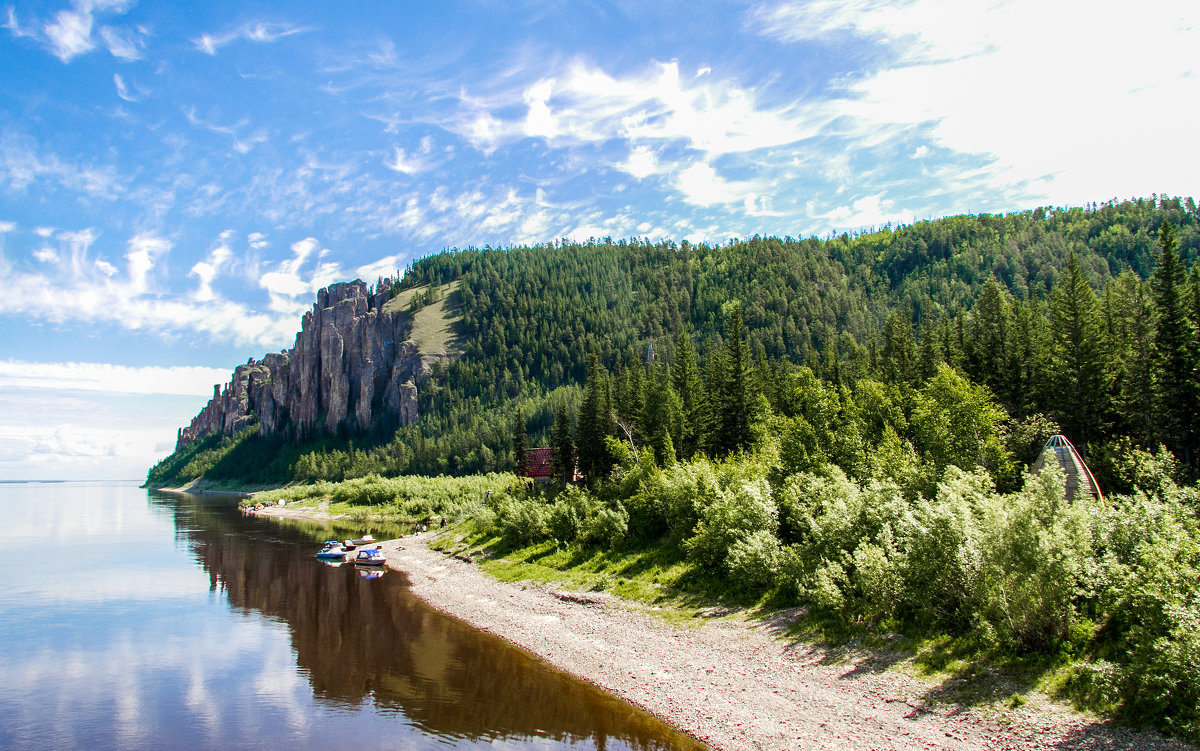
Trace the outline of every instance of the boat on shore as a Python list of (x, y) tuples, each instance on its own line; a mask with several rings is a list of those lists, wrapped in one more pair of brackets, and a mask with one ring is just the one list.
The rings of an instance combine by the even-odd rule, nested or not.
[(340, 541), (327, 541), (322, 549), (315, 554), (317, 558), (323, 560), (338, 560), (342, 561), (346, 560), (347, 552)]
[(343, 547), (348, 550), (352, 550), (359, 546), (368, 545), (375, 543), (375, 540), (372, 535), (367, 534), (357, 539), (348, 539), (343, 542)]
[(357, 555), (354, 560), (354, 565), (359, 566), (368, 566), (379, 567), (385, 565), (386, 559), (381, 549), (377, 548), (366, 548), (359, 550)]

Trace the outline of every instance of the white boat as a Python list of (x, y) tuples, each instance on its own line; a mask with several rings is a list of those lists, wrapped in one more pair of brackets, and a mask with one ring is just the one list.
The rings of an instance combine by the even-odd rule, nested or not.
[(378, 548), (365, 548), (358, 551), (357, 557), (353, 560), (356, 566), (382, 566), (386, 563), (386, 559), (382, 551)]
[(347, 553), (341, 542), (334, 541), (327, 541), (321, 551), (316, 554), (316, 558), (324, 560), (346, 560)]
[(376, 541), (371, 534), (367, 534), (362, 537), (357, 539), (350, 539), (345, 541), (344, 545), (349, 548), (372, 544)]

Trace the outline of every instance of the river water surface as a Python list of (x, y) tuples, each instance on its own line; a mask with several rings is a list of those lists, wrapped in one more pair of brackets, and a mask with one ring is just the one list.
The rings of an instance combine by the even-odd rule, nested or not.
[(295, 749), (699, 749), (703, 746), (632, 706), (552, 668), (500, 640), (435, 611), (410, 594), (404, 575), (326, 566), (313, 557), (322, 539), (391, 531), (335, 529), (242, 516), (228, 498), (150, 493), (131, 483), (0, 483), (0, 511), (5, 522), (0, 543), (0, 749), (225, 749), (269, 747)]

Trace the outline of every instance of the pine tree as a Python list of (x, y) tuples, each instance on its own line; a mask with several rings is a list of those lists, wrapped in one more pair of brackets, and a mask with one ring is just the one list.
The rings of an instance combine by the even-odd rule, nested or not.
[(553, 472), (556, 479), (565, 484), (573, 480), (576, 463), (574, 441), (572, 437), (571, 424), (568, 408), (565, 399), (558, 406), (551, 434)]
[(707, 401), (704, 384), (700, 374), (695, 350), (687, 332), (681, 332), (677, 338), (674, 361), (671, 370), (673, 389), (680, 402), (681, 421), (677, 432), (673, 434), (679, 446), (678, 455), (685, 460), (689, 460), (706, 444), (708, 428)]
[(609, 380), (605, 369), (600, 364), (596, 355), (592, 353), (589, 357), (588, 374), (583, 401), (580, 407), (577, 435), (578, 461), (579, 468), (589, 483), (607, 475), (615, 462), (605, 443), (606, 438), (617, 435), (617, 428), (613, 419), (612, 404)]
[(735, 303), (729, 306), (725, 336), (725, 345), (711, 365), (714, 400), (714, 423), (712, 435), (712, 446), (716, 454), (725, 455), (746, 449), (751, 445), (755, 403), (751, 373), (752, 365), (744, 330), (740, 305)]
[(1164, 430), (1170, 445), (1188, 468), (1190, 482), (1194, 476), (1193, 459), (1191, 455), (1191, 430), (1197, 408), (1197, 386), (1195, 376), (1195, 333), (1188, 315), (1183, 263), (1177, 253), (1178, 246), (1173, 226), (1164, 221), (1159, 233), (1160, 253), (1152, 281), (1157, 320), (1154, 344), (1158, 379), (1158, 397)]
[(1076, 254), (1072, 250), (1066, 272), (1053, 291), (1051, 299), (1052, 328), (1051, 373), (1054, 384), (1053, 398), (1058, 420), (1072, 441), (1085, 456), (1091, 443), (1100, 439), (1108, 412), (1111, 378), (1106, 357), (1099, 303), (1080, 266)]

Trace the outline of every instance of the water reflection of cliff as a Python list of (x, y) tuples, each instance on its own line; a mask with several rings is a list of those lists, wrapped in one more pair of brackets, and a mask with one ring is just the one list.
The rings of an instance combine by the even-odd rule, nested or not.
[(306, 673), (316, 697), (356, 707), (369, 698), (379, 710), (400, 712), (426, 733), (449, 738), (546, 737), (564, 740), (591, 738), (599, 749), (612, 744), (644, 748), (703, 748), (699, 743), (677, 733), (654, 718), (582, 682), (553, 669), (499, 639), (435, 611), (409, 593), (404, 575), (394, 572), (372, 581), (359, 578), (351, 565), (331, 569), (313, 558), (315, 537), (300, 530), (272, 527), (269, 521), (239, 518), (235, 512), (211, 510), (186, 499), (173, 499), (177, 526), (202, 567), (235, 607), (253, 609), (289, 625), (299, 668)]

